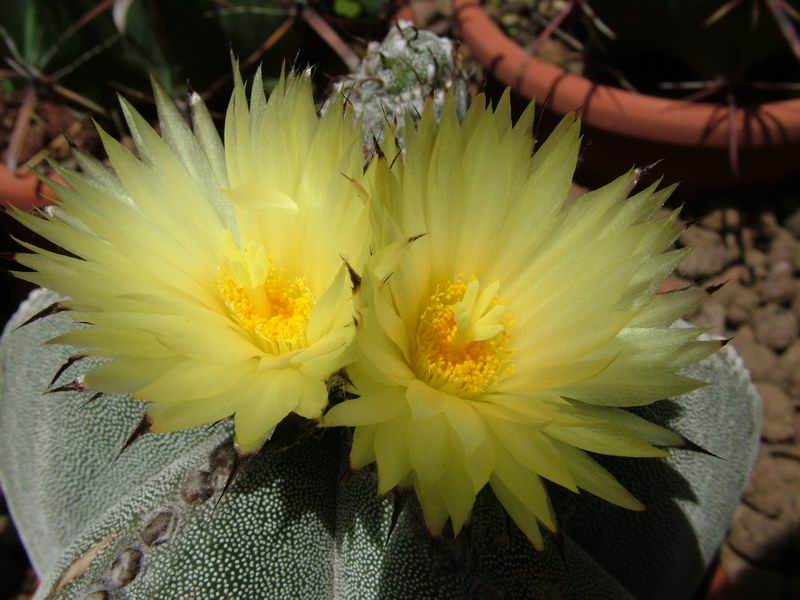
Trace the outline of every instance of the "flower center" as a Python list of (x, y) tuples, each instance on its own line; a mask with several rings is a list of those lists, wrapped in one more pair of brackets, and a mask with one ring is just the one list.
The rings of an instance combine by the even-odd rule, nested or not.
[(218, 269), (217, 286), (232, 317), (245, 329), (253, 333), (255, 339), (263, 349), (273, 354), (281, 354), (307, 346), (306, 333), (309, 316), (314, 304), (313, 296), (302, 278), (290, 278), (271, 261), (262, 245), (249, 244), (240, 251), (228, 237), (225, 246), (222, 263)]
[(498, 300), (499, 283), (495, 282), (481, 289), (479, 282), (473, 278), (469, 283), (460, 280), (456, 280), (437, 286), (420, 318), (415, 359), (416, 371), (432, 386), (455, 395), (468, 396), (480, 393), (502, 376), (508, 375), (513, 371), (509, 330), (513, 322), (504, 305)]

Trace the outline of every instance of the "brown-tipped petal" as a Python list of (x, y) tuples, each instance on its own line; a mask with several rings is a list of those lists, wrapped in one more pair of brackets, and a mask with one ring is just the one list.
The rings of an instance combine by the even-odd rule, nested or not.
[(710, 456), (721, 460), (725, 460), (723, 457), (719, 456), (695, 443), (684, 436), (681, 436), (683, 440), (683, 444), (673, 447), (677, 449), (692, 451)]
[(641, 176), (645, 174), (650, 171), (664, 160), (664, 158), (660, 158), (647, 165), (640, 167), (634, 168), (635, 178), (635, 182), (637, 183)]
[(215, 510), (227, 492), (234, 480), (241, 471), (248, 463), (254, 455), (252, 454), (241, 454), (235, 450), (226, 481), (214, 506), (214, 510)]
[(91, 403), (100, 398), (100, 397), (104, 395), (103, 392), (98, 392), (94, 394), (90, 397), (90, 398), (78, 406), (77, 408), (80, 409), (84, 408)]
[(341, 257), (344, 262), (346, 266), (351, 283), (352, 293), (357, 293), (360, 288), (362, 283), (362, 279), (360, 275), (356, 272), (347, 259), (343, 256)]
[(340, 378), (345, 384), (350, 386), (351, 388), (354, 387), (354, 383), (345, 369), (343, 368), (336, 372), (334, 375)]
[(408, 493), (394, 488), (393, 493), (393, 499), (392, 512), (389, 529), (387, 533), (387, 537), (385, 542), (384, 547), (388, 546), (389, 541), (397, 525), (402, 512), (410, 498)]
[(88, 355), (78, 353), (80, 354), (74, 354), (68, 357), (67, 361), (59, 367), (55, 374), (48, 385), (47, 388), (49, 391), (55, 383), (59, 378), (70, 366), (79, 361), (87, 357)]
[(13, 330), (15, 331), (38, 320), (60, 312), (70, 310), (59, 302), (61, 301), (57, 301), (38, 312), (32, 316), (20, 325)]
[(372, 133), (372, 136), (373, 146), (377, 155), (379, 159), (385, 159), (385, 155), (374, 133)]
[(47, 394), (63, 392), (82, 392), (87, 391), (87, 389), (83, 382), (83, 376), (79, 376), (79, 377), (64, 384), (55, 388), (52, 388), (45, 391)]
[(710, 295), (714, 294), (730, 281), (729, 279), (719, 283), (710, 285), (705, 288), (705, 292)]
[(369, 200), (369, 194), (363, 186), (355, 179), (342, 172), (339, 173), (354, 185), (357, 195), (364, 200)]
[(116, 462), (125, 451), (135, 442), (150, 431), (151, 423), (146, 413), (145, 413), (137, 425), (130, 434), (116, 456), (113, 462)]
[(272, 434), (259, 451), (259, 452), (270, 451), (274, 452), (284, 450), (295, 444), (306, 435), (316, 426), (317, 422), (316, 420), (305, 418), (293, 412), (290, 413), (279, 422)]

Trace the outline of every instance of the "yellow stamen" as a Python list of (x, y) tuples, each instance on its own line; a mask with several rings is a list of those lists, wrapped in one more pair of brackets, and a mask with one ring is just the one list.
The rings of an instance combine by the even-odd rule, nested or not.
[(289, 278), (273, 263), (262, 246), (249, 245), (240, 251), (231, 240), (226, 240), (223, 261), (218, 270), (217, 286), (231, 315), (243, 329), (252, 332), (255, 341), (265, 350), (273, 354), (281, 354), (307, 346), (306, 333), (309, 316), (314, 304), (313, 296), (302, 278)]
[(418, 374), (434, 387), (461, 396), (479, 394), (499, 378), (513, 372), (509, 330), (513, 323), (505, 307), (497, 297), (500, 283), (494, 282), (481, 290), (479, 282), (473, 278), (469, 283), (460, 280), (456, 280), (437, 286), (420, 318), (415, 356), (415, 365)]

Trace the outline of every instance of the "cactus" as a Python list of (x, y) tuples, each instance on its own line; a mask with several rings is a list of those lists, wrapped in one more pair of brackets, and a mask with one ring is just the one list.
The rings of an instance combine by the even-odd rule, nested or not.
[[(224, 48), (246, 57), (256, 53), (272, 32), (285, 43), (292, 43), (288, 28), (279, 29), (280, 25), (295, 14), (295, 8), (288, 4), (265, 0), (257, 2), (226, 2), (224, 7), (210, 0), (153, 3), (136, 0), (101, 4), (92, 0), (74, 0), (70, 2), (51, 2), (47, 0), (11, 0), (3, 5), (3, 19), (0, 25), (0, 54), (13, 62), (15, 72), (9, 79), (16, 85), (33, 84), (40, 95), (50, 95), (106, 116), (103, 108), (113, 104), (115, 95), (120, 90), (147, 97), (150, 91), (148, 75), (154, 75), (174, 98), (185, 93), (188, 80), (196, 88), (210, 94), (220, 88), (230, 67)], [(264, 61), (275, 60), (274, 71), (279, 67), (281, 60), (269, 54)]]
[(361, 16), (375, 16), (379, 14), (384, 7), (385, 3), (383, 0), (334, 0), (332, 7), (335, 14), (348, 18), (355, 18)]
[[(375, 472), (347, 470), (348, 432), (281, 424), (263, 452), (244, 463), (232, 453), (230, 422), (173, 434), (137, 436), (144, 405), (124, 396), (94, 396), (82, 387), (82, 375), (98, 364), (73, 348), (43, 343), (80, 325), (46, 309), (61, 299), (50, 291), (36, 290), (11, 320), (0, 343), (0, 482), (41, 581), (39, 598), (430, 598), (559, 597), (664, 598), (687, 597), (698, 584), (724, 534), (754, 459), (759, 429), (759, 402), (738, 357), (730, 347), (686, 372), (714, 385), (640, 411), (648, 419), (666, 424), (715, 454), (681, 449), (664, 460), (601, 459), (637, 497), (651, 504), (645, 513), (631, 513), (591, 497), (551, 491), (563, 532), (537, 553), (487, 489), (479, 495), (470, 524), (457, 536), (429, 537), (413, 494), (377, 495)], [(411, 59), (390, 50), (417, 52), (413, 29), (401, 26), (360, 72), (367, 83), (371, 69), (390, 83), (387, 100), (399, 91), (404, 98), (391, 104), (393, 111), (425, 98), (414, 70), (402, 69)], [(364, 84), (350, 93), (352, 102), (374, 102), (384, 92)], [(430, 74), (436, 58), (422, 72)]]
[[(784, 8), (768, 6), (776, 3), (766, 2), (761, 16), (754, 14), (749, 3), (720, 2), (682, 2), (654, 0), (639, 3), (635, 11), (625, 10), (621, 3), (604, 0), (592, 0), (591, 5), (600, 20), (614, 32), (616, 38), (603, 40), (607, 55), (599, 47), (601, 59), (624, 72), (629, 81), (642, 88), (664, 93), (657, 85), (663, 82), (705, 82), (709, 88), (714, 84), (735, 90), (745, 98), (752, 83), (796, 81), (800, 73), (800, 66), (792, 55), (792, 37), (784, 39), (786, 34), (781, 28)], [(772, 94), (782, 87), (773, 85)]]
[(53, 384), (55, 392), (45, 393), (54, 375), (77, 349), (42, 343), (78, 325), (58, 313), (20, 325), (59, 299), (52, 292), (36, 289), (8, 324), (0, 344), (0, 481), (25, 544), (42, 582), (37, 598), (444, 598), (547, 597), (690, 598), (724, 535), (754, 459), (760, 428), (760, 403), (739, 358), (730, 346), (688, 371), (713, 385), (650, 408), (646, 417), (669, 425), (721, 458), (697, 451), (678, 450), (666, 459), (637, 460), (605, 459), (620, 480), (650, 506), (644, 513), (631, 513), (591, 497), (553, 492), (563, 534), (549, 539), (543, 552), (535, 552), (486, 489), (479, 497), (472, 522), (458, 537), (429, 538), (414, 499), (401, 495), (377, 496), (374, 472), (346, 470), (347, 440), (344, 432), (309, 430), (292, 443), (274, 444), (241, 468), (228, 491), (221, 497), (233, 464), (228, 424), (165, 435), (145, 435), (114, 460), (145, 408), (129, 397), (94, 397), (79, 388), (80, 375), (93, 367), (92, 358), (71, 362)]
[[(796, 25), (798, 16), (795, 8), (788, 2), (722, 0), (707, 2), (675, 0), (645, 0), (634, 4), (610, 0), (524, 0), (518, 3), (489, 0), (486, 7), (509, 35), (532, 52), (573, 72), (579, 73), (599, 83), (606, 83), (651, 94), (730, 103), (733, 99), (737, 106), (752, 106), (762, 102), (796, 95), (800, 68), (800, 37)], [(559, 43), (546, 43), (551, 37)]]
[(363, 114), (366, 145), (368, 149), (374, 141), (382, 139), (384, 121), (397, 122), (397, 135), (402, 144), (405, 114), (408, 110), (412, 117), (418, 116), (427, 97), (431, 96), (439, 116), (448, 90), (452, 90), (458, 102), (459, 112), (462, 116), (466, 108), (467, 95), (465, 81), (459, 75), (452, 41), (438, 36), (428, 31), (418, 30), (406, 21), (398, 21), (381, 43), (371, 42), (363, 61), (356, 70), (336, 83), (334, 91), (343, 94), (353, 105), (357, 113)]

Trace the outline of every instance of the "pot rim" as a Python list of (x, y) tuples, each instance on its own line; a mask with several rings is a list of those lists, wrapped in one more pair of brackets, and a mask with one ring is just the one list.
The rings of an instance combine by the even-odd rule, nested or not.
[(523, 96), (540, 101), (556, 113), (579, 112), (585, 123), (596, 128), (640, 139), (678, 145), (728, 148), (734, 143), (747, 147), (766, 147), (800, 142), (800, 98), (759, 104), (756, 109), (732, 109), (726, 105), (669, 99), (629, 91), (593, 82), (529, 54), (499, 28), (477, 0), (453, 0), (455, 19), (459, 36), (470, 48), (478, 61), (501, 82), (512, 87)]
[(56, 193), (39, 178), (33, 171), (11, 172), (4, 163), (0, 163), (0, 209), (4, 208), (13, 207), (23, 210), (27, 210), (52, 204), (52, 198), (58, 197)]

